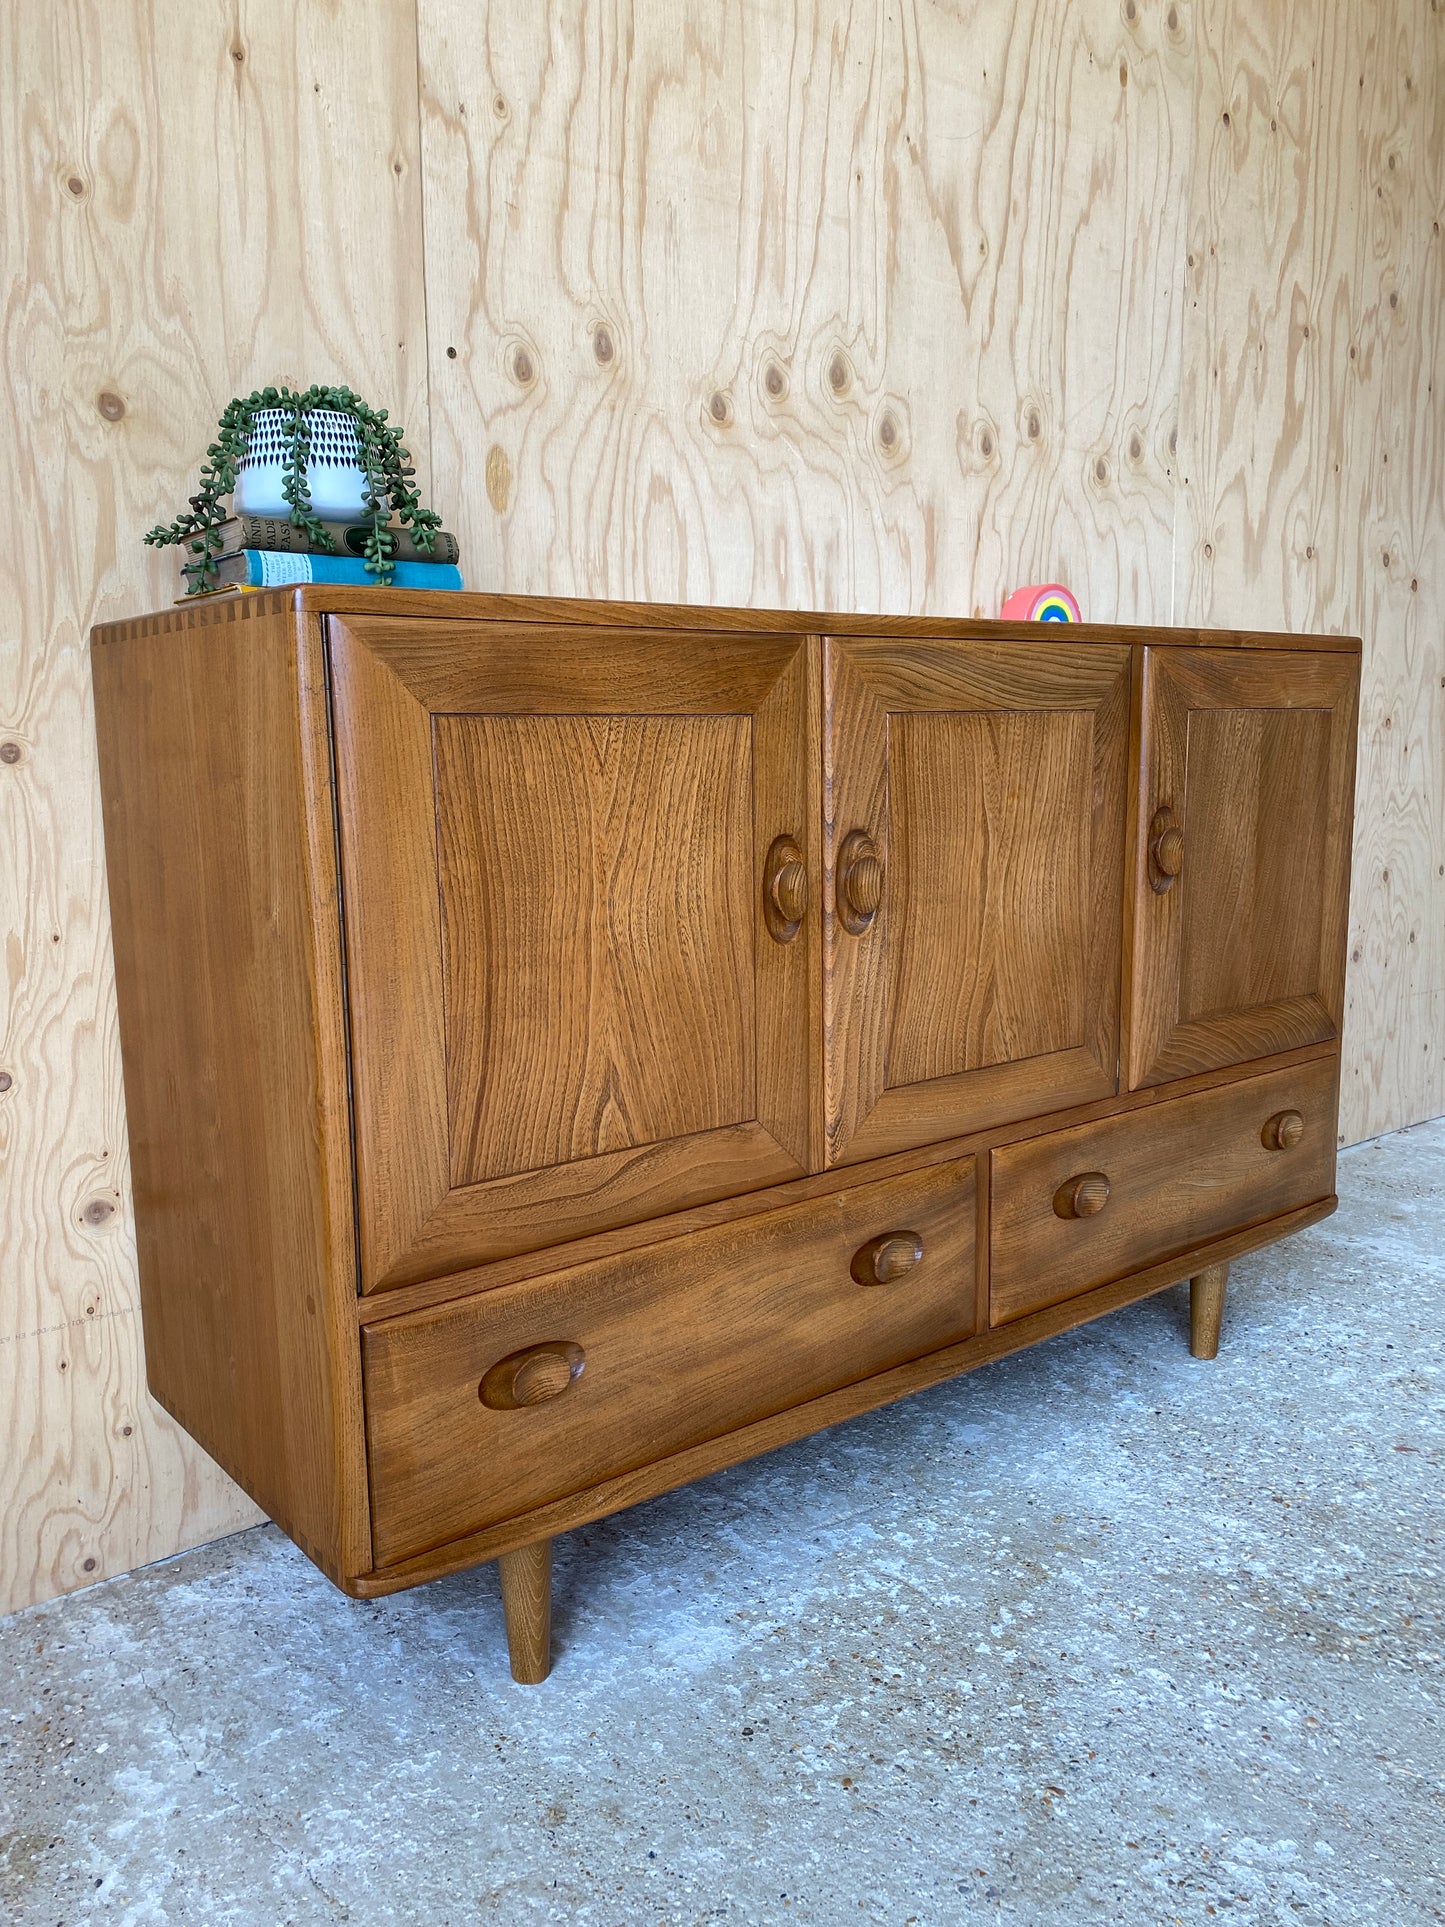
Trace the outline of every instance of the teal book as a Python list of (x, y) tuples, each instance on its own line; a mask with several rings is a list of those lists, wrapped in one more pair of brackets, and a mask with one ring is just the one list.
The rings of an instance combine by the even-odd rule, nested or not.
[[(259, 588), (309, 583), (367, 587), (377, 585), (377, 579), (361, 558), (257, 549), (244, 549), (217, 558), (215, 587), (239, 585)], [(399, 560), (393, 563), (392, 586), (407, 589), (460, 590), (464, 587), (461, 572), (455, 564)], [(199, 572), (199, 565), (187, 565), (185, 573), (193, 582)]]

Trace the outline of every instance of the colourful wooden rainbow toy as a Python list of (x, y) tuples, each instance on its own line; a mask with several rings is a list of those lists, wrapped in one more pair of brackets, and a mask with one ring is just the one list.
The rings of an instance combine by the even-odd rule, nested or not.
[(1016, 590), (1006, 598), (1001, 613), (1003, 619), (1059, 622), (1078, 622), (1082, 620), (1078, 602), (1068, 589), (1059, 584), (1029, 586)]

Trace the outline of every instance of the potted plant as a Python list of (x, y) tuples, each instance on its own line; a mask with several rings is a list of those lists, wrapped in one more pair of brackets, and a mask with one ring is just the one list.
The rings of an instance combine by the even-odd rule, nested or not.
[(149, 530), (144, 541), (154, 546), (185, 543), (201, 564), (191, 572), (193, 593), (214, 586), (216, 557), (223, 547), (219, 528), (226, 518), (220, 498), (234, 491), (237, 512), (288, 517), (318, 550), (336, 552), (322, 519), (370, 521), (364, 559), (380, 584), (391, 582), (396, 542), (389, 525), (393, 516), (410, 531), (421, 552), (430, 556), (441, 517), (422, 506), (400, 430), (387, 422), (387, 410), (374, 410), (347, 388), (315, 385), (302, 392), (271, 386), (227, 403), (187, 513)]

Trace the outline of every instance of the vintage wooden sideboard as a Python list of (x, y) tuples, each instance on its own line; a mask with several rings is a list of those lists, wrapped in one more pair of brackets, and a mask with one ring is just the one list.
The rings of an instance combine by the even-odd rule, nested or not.
[(548, 1669), (552, 1536), (1191, 1278), (1193, 1350), (1215, 1355), (1229, 1261), (1332, 1211), (1360, 645), (1349, 639), (772, 613), (311, 587), (218, 598), (94, 631), (92, 655), (148, 1377), (154, 1395), (342, 1589), (365, 1598), (498, 1557), (515, 1676), (540, 1680)]

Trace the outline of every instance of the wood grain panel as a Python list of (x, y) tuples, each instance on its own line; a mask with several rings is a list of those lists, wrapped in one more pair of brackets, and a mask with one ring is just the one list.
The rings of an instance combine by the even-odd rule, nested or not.
[[(1134, 1087), (1339, 1036), (1343, 1008), (1347, 890), (1355, 747), (1356, 675), (1349, 658), (1336, 653), (1232, 652), (1205, 650), (1145, 651), (1127, 990), (1127, 1082)], [(1154, 826), (1162, 821), (1179, 840), (1179, 869), (1170, 876), (1157, 871)]]
[(1198, 152), (1191, 185), (1181, 415), (1181, 494), (1175, 606), (1179, 620), (1345, 630), (1365, 638), (1340, 1135), (1346, 1142), (1445, 1111), (1445, 781), (1445, 240), (1445, 10), (1413, 0), (1311, 0), (1283, 9), (1201, 0), (1195, 10)]
[(1328, 874), (1330, 712), (1325, 710), (1283, 711), (1219, 709), (1190, 715), (1188, 757), (1189, 888), (1183, 899), (1179, 1015), (1187, 1023), (1222, 1011), (1309, 996), (1331, 975), (1321, 951), (1321, 882)]
[(751, 736), (746, 717), (449, 717), (437, 717), (434, 729), (446, 994), (452, 1183), (462, 1185), (742, 1123), (756, 1115)]
[(1184, 212), (1192, 137), (1189, 10), (1106, 0), (860, 9), (848, 0), (731, 0), (659, 10), (627, 4), (514, 7), (436, 0), (419, 11), (436, 483), (456, 508), (478, 587), (778, 606), (993, 613), (1016, 582), (1065, 577), (1099, 619), (1168, 617)]
[(1081, 1047), (1087, 1042), (1085, 979), (1092, 900), (1090, 853), (1093, 783), (1093, 727), (1088, 712), (991, 713), (896, 716), (890, 725), (892, 893), (896, 914), (890, 960), (889, 1085), (904, 1085)]
[[(90, 0), (55, 10), (10, 0), (0, 7), (0, 258), (0, 482), (17, 538), (0, 552), (0, 741), (18, 745), (17, 761), (0, 756), (0, 905), (8, 964), (0, 1063), (12, 1081), (0, 1099), (0, 1250), (23, 1257), (0, 1268), (6, 1446), (0, 1469), (1, 1608), (30, 1602), (255, 1519), (255, 1508), (144, 1394), (128, 1167), (85, 641), (91, 622), (160, 606), (174, 594), (175, 560), (141, 548), (143, 529), (183, 505), (223, 402), (265, 380), (345, 380), (407, 422), (420, 468), (427, 466), (413, 10), (408, 0), (366, 0), (345, 11), (253, 0), (220, 11), (158, 0), (118, 9)], [(67, 1352), (64, 1396), (48, 1375), (62, 1334), (89, 1330), (103, 1332)]]
[[(792, 1177), (807, 1167), (817, 1059), (809, 1028), (816, 938), (785, 964), (764, 926), (761, 881), (766, 850), (781, 833), (816, 846), (816, 767), (808, 768), (807, 641), (799, 636), (621, 637), (597, 651), (586, 631), (522, 632), (474, 622), (409, 625), (359, 620), (329, 625), (352, 1038), (363, 1289), (391, 1287)], [(608, 928), (585, 942), (549, 909), (525, 940), (559, 946), (534, 974), (554, 1006), (524, 1010), (526, 1031), (507, 1043), (505, 1098), (520, 1119), (476, 1130), (479, 1060), (476, 1040), (499, 1014), (488, 947), (521, 933), (491, 928), (508, 893), (494, 874), (482, 889), (468, 872), (479, 837), (514, 835), (474, 816), (495, 775), (458, 767), (458, 747), (484, 720), (493, 741), (525, 719), (534, 748), (540, 719), (573, 742), (648, 749), (645, 765), (623, 767), (618, 796), (645, 775), (648, 811), (673, 797), (683, 834), (670, 856), (671, 913), (648, 855), (668, 826), (628, 804), (620, 821), (647, 822), (643, 843), (623, 851), (608, 810), (575, 816), (577, 775), (554, 766), (555, 784), (572, 784), (571, 825), (599, 843), (552, 860), (589, 869)], [(685, 1058), (700, 1090), (726, 1091), (727, 1109), (751, 1096), (748, 1114), (650, 1140), (631, 1123), (603, 1145), (593, 1122), (539, 1121), (530, 1099), (534, 1074), (545, 1112), (577, 1066), (561, 1062), (550, 1032), (566, 1001), (613, 1000), (584, 1057), (594, 1070), (624, 1032), (626, 1066), (603, 1073), (594, 1104), (656, 1076), (646, 1100), (654, 1126), (670, 1114), (691, 1127), (697, 1114), (679, 1104), (674, 1070), (652, 1069), (643, 984), (653, 973), (687, 1005)], [(659, 772), (656, 750), (701, 726), (726, 781), (746, 787), (746, 806), (713, 793), (684, 802), (688, 771)], [(541, 836), (526, 786), (543, 782), (546, 759), (516, 769), (502, 787)], [(649, 935), (670, 914), (692, 943), (720, 943), (717, 957), (687, 956)], [(579, 1147), (572, 1159), (515, 1168), (549, 1141)], [(438, 806), (437, 776), (475, 793)], [(458, 1005), (487, 971), (485, 1012)], [(461, 971), (445, 983), (444, 922)], [(723, 1052), (714, 1073), (695, 1074), (714, 1038)], [(731, 1013), (700, 1007), (731, 989)], [(479, 1158), (513, 1165), (495, 1176), (477, 1169)], [(459, 1158), (449, 1144), (454, 1125), (469, 1135)]]
[[(981, 644), (964, 650), (939, 641), (829, 638), (826, 645), (825, 716), (825, 1076), (829, 1161), (850, 1162), (1086, 1100), (1116, 1089), (1130, 652), (1122, 646)], [(840, 852), (862, 831), (870, 837), (885, 871), (880, 907), (866, 927), (853, 931), (838, 906)], [(941, 760), (924, 775), (918, 751), (931, 749)], [(978, 763), (972, 776), (960, 766), (962, 744)]]

